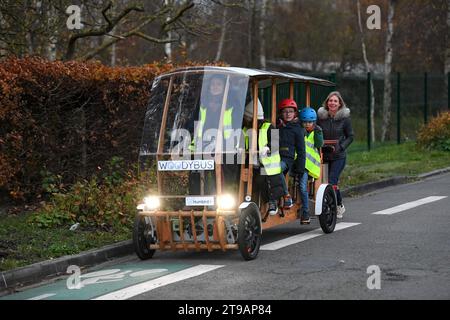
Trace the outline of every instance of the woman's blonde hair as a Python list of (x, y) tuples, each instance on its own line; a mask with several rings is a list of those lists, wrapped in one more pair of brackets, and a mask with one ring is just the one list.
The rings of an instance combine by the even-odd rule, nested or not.
[(323, 107), (327, 110), (328, 110), (328, 105), (327, 107), (328, 101), (332, 96), (336, 96), (339, 100), (340, 104), (341, 105), (339, 109), (341, 109), (347, 107), (340, 93), (341, 92), (336, 91), (332, 91), (327, 97), (323, 103), (322, 106)]

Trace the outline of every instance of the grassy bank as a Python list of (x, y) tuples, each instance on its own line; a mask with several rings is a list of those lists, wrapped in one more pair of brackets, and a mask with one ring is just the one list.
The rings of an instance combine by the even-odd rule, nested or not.
[(16, 268), (37, 262), (77, 253), (110, 244), (130, 238), (130, 228), (125, 226), (119, 230), (110, 230), (106, 231), (80, 229), (75, 231), (70, 231), (68, 227), (43, 228), (30, 224), (28, 220), (29, 214), (25, 213), (16, 216), (12, 215), (8, 216), (4, 213), (0, 215), (0, 271), (3, 271)]
[[(89, 230), (80, 228), (75, 231), (70, 231), (68, 225), (63, 227), (41, 228), (29, 222), (30, 213), (22, 213), (18, 215), (9, 215), (0, 212), (0, 272), (37, 262), (83, 251), (131, 238), (131, 225), (123, 224), (118, 228), (106, 230)], [(349, 151), (347, 165), (342, 175), (341, 188), (379, 180), (400, 175), (414, 175), (450, 166), (450, 152), (424, 151), (416, 149), (415, 143), (410, 142), (399, 145), (393, 144), (375, 145), (371, 152), (367, 152), (366, 144), (356, 142), (351, 145)]]
[(450, 156), (449, 152), (439, 151), (424, 151), (416, 148), (415, 142), (409, 142), (398, 145), (393, 143), (373, 146), (371, 151), (368, 153), (366, 143), (355, 142), (350, 146), (347, 159), (347, 164), (340, 181), (341, 188), (379, 180), (395, 176), (404, 175), (415, 175), (450, 166)]

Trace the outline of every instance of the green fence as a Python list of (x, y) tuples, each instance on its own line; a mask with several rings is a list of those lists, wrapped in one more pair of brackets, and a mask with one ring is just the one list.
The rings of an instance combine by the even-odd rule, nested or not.
[[(333, 86), (328, 87), (310, 84), (310, 106), (317, 110), (322, 104), (330, 92), (334, 91), (336, 88)], [(259, 91), (259, 98), (263, 106), (264, 111), (265, 115), (270, 115), (271, 113), (270, 109), (272, 100), (272, 91), (271, 86), (267, 88), (261, 89)], [(306, 84), (302, 83), (294, 83), (294, 99), (297, 103), (300, 109), (301, 108), (306, 106)], [(277, 91), (276, 95), (277, 99), (277, 103), (284, 99), (289, 98), (289, 83), (286, 83), (277, 85)], [(335, 78), (334, 74), (330, 75), (322, 76), (321, 78), (334, 82)], [(267, 119), (271, 117), (266, 116)]]
[[(390, 123), (385, 141), (400, 143), (404, 141), (415, 140), (418, 132), (422, 125), (441, 112), (450, 110), (449, 94), (450, 90), (449, 83), (450, 75), (431, 73), (410, 74), (406, 73), (392, 73), (391, 78), (392, 91), (391, 96)], [(370, 89), (369, 84), (369, 79), (373, 79), (375, 96), (375, 126), (374, 126), (376, 141), (380, 141), (383, 118), (384, 75), (368, 74), (360, 77), (337, 74), (336, 78), (337, 90), (340, 91), (346, 103), (351, 110), (352, 120), (356, 140), (365, 142), (370, 150), (369, 128), (371, 129), (369, 118)]]

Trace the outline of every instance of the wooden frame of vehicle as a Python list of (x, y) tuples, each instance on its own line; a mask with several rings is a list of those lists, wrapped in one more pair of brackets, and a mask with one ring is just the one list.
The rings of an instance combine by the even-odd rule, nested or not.
[[(249, 260), (256, 258), (261, 241), (261, 235), (263, 230), (298, 219), (297, 211), (302, 205), (295, 186), (290, 186), (295, 202), (293, 207), (273, 216), (265, 215), (267, 203), (261, 203), (255, 197), (253, 186), (254, 174), (252, 158), (257, 156), (257, 139), (251, 139), (248, 154), (240, 153), (241, 161), (235, 166), (240, 166), (239, 191), (233, 196), (237, 200), (235, 206), (224, 209), (217, 206), (215, 210), (205, 205), (202, 210), (197, 209), (185, 210), (165, 210), (161, 208), (149, 209), (141, 203), (138, 207), (133, 234), (134, 250), (141, 259), (151, 258), (155, 250), (197, 250), (222, 250), (239, 249), (244, 259)], [(277, 85), (289, 82), (289, 97), (294, 98), (294, 81), (306, 84), (306, 106), (310, 107), (311, 95), (310, 83), (321, 86), (333, 86), (334, 84), (325, 80), (288, 73), (272, 72), (253, 69), (217, 67), (194, 67), (174, 71), (158, 78), (170, 79), (163, 105), (162, 119), (157, 150), (155, 155), (157, 163), (171, 155), (164, 151), (166, 124), (168, 118), (170, 101), (174, 84), (174, 75), (184, 72), (189, 73), (215, 73), (225, 75), (226, 81), (219, 123), (218, 132), (223, 132), (223, 120), (230, 82), (230, 75), (243, 74), (249, 77), (249, 86), (253, 97), (258, 97), (259, 83), (266, 80), (271, 88), (271, 115), (270, 120), (275, 126), (277, 110)], [(327, 167), (322, 163), (321, 177), (309, 183), (315, 215), (319, 216), (321, 227), (325, 233), (333, 232), (336, 221), (336, 197), (332, 186), (327, 183)], [(222, 165), (220, 161), (221, 153), (217, 152), (214, 159), (215, 179), (215, 203), (219, 203), (219, 197), (223, 196), (222, 183), (223, 178)], [(172, 199), (186, 197), (161, 194), (164, 180), (163, 172), (156, 171), (159, 195), (154, 197)], [(253, 99), (253, 117), (252, 126), (255, 133), (258, 129), (258, 99)], [(222, 150), (222, 139), (217, 139), (217, 150)], [(200, 179), (200, 191), (204, 191), (204, 179)], [(189, 240), (183, 230), (187, 229), (190, 233)], [(176, 229), (180, 232), (174, 233), (174, 220), (176, 220)]]

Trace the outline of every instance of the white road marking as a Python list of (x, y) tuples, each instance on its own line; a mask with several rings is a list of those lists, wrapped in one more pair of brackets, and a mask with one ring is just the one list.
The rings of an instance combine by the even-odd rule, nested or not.
[(406, 203), (387, 209), (371, 213), (377, 215), (390, 215), (410, 209), (419, 206), (429, 203), (437, 201), (448, 197), (446, 196), (431, 196), (415, 201)]
[(55, 293), (51, 293), (49, 294), (45, 294), (38, 296), (28, 299), (26, 300), (42, 300), (52, 296), (53, 296), (57, 295)]
[[(305, 233), (294, 236), (267, 244), (260, 247), (260, 250), (277, 250), (284, 247), (297, 243), (304, 241), (326, 234), (320, 228)], [(358, 225), (361, 223), (338, 223), (335, 227), (335, 231), (337, 231)]]
[(148, 291), (180, 281), (190, 278), (195, 277), (222, 267), (225, 265), (199, 265), (186, 269), (154, 279), (113, 292), (97, 297), (91, 300), (125, 300)]

